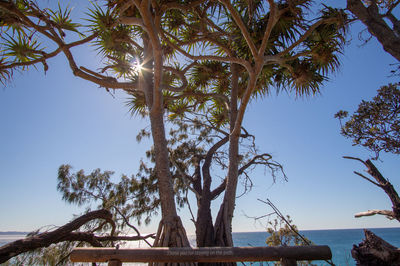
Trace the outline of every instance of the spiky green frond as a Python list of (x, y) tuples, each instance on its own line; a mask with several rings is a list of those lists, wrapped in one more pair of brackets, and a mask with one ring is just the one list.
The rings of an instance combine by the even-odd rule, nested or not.
[[(24, 24), (20, 17), (14, 13), (12, 13), (0, 8), (0, 25), (2, 32), (7, 32), (10, 28), (12, 31), (14, 35), (16, 33), (24, 35), (24, 31), (23, 28)], [(27, 1), (23, 0), (16, 0), (18, 1), (14, 1), (14, 4), (17, 9), (23, 13), (24, 13), (28, 10), (28, 6), (29, 4)]]
[(129, 112), (132, 116), (139, 115), (143, 117), (144, 117), (147, 115), (147, 111), (145, 98), (143, 94), (137, 94), (131, 94), (132, 96), (128, 98), (125, 104), (129, 108)]
[(16, 62), (27, 62), (39, 58), (42, 53), (42, 49), (40, 47), (40, 43), (35, 39), (30, 39), (24, 35), (19, 35), (13, 37), (8, 34), (3, 45), (3, 50), (0, 51), (3, 55), (8, 57), (12, 60)]
[(119, 25), (118, 26), (99, 32), (99, 36), (94, 42), (95, 46), (97, 46), (97, 49), (101, 54), (106, 55), (119, 56), (123, 56), (128, 53), (132, 51), (132, 47), (130, 43), (131, 33), (131, 26)]
[(4, 87), (10, 79), (11, 79), (13, 74), (12, 69), (7, 69), (9, 68), (4, 67), (6, 62), (6, 59), (4, 57), (0, 57), (0, 82)]
[(89, 10), (89, 12), (85, 13), (90, 17), (86, 20), (90, 23), (88, 26), (92, 31), (100, 32), (108, 30), (111, 27), (117, 22), (117, 18), (112, 13), (109, 8), (105, 10), (95, 3), (93, 3), (93, 5)]
[(63, 11), (60, 5), (60, 3), (58, 3), (58, 9), (53, 11), (54, 10), (49, 10), (51, 20), (53, 21), (58, 28), (75, 32), (83, 36), (78, 30), (78, 29), (81, 25), (77, 23), (72, 22), (71, 15), (72, 8), (66, 7)]
[(315, 65), (310, 62), (306, 60), (294, 60), (290, 65), (293, 71), (284, 71), (285, 75), (285, 79), (282, 83), (290, 90), (293, 90), (297, 96), (301, 96), (314, 95), (319, 93), (321, 84), (328, 78), (321, 74)]
[(169, 103), (168, 110), (169, 113), (168, 118), (171, 120), (178, 118), (183, 117), (185, 113), (188, 109), (188, 105), (187, 101), (183, 100), (178, 100), (180, 101), (176, 101), (170, 104)]
[(199, 64), (192, 68), (191, 73), (191, 83), (192, 83), (200, 88), (205, 88), (210, 85), (211, 85), (212, 81), (223, 79), (227, 79), (228, 76), (226, 64), (220, 63), (222, 62), (210, 61), (204, 61), (199, 63)]
[(87, 19), (89, 23), (89, 28), (94, 32), (99, 34), (98, 38), (94, 41), (94, 45), (97, 46), (97, 50), (102, 54), (106, 56), (109, 55), (121, 57), (128, 53), (132, 51), (132, 46), (130, 42), (132, 36), (132, 31), (133, 27), (128, 25), (122, 25), (117, 23), (117, 18), (113, 12), (109, 9), (104, 10), (95, 3), (88, 13), (89, 19)]
[(183, 28), (186, 24), (186, 14), (185, 14), (180, 10), (174, 9), (170, 9), (172, 10), (168, 10), (165, 14), (165, 16), (162, 21), (163, 25), (167, 31), (175, 35), (179, 33), (179, 30)]

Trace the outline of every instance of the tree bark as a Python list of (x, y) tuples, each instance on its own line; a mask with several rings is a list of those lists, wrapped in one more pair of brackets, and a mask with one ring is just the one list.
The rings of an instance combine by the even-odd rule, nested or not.
[(373, 265), (375, 266), (380, 265), (400, 265), (400, 250), (385, 241), (368, 230), (364, 230), (365, 235), (365, 239), (358, 245), (354, 245), (351, 252), (353, 257), (356, 261), (358, 265), (362, 265), (366, 266)]
[[(235, 130), (238, 111), (238, 66), (235, 64), (231, 64), (231, 70), (232, 74), (231, 83), (231, 97), (229, 117), (230, 126), (229, 147), (229, 161), (227, 178), (224, 198), (219, 210), (215, 223), (215, 242), (217, 246), (233, 246), (232, 231), (232, 227), (231, 227), (236, 197), (236, 192), (238, 177), (238, 170), (239, 162), (238, 164), (239, 146), (240, 128)], [(233, 262), (224, 264), (225, 265), (237, 265)]]
[(211, 163), (215, 152), (229, 141), (228, 135), (220, 140), (211, 147), (207, 153), (203, 163), (201, 174), (199, 170), (197, 174), (200, 178), (201, 175), (203, 181), (201, 189), (197, 189), (199, 195), (197, 200), (198, 204), (198, 209), (196, 223), (196, 239), (198, 247), (210, 247), (218, 245), (215, 241), (215, 235), (211, 212), (211, 204), (212, 200), (218, 196), (220, 191), (222, 193), (223, 190), (217, 191), (211, 191), (211, 185), (212, 179), (210, 171)]
[(229, 117), (230, 126), (229, 147), (229, 161), (226, 188), (223, 201), (220, 208), (215, 224), (216, 237), (216, 242), (218, 246), (233, 246), (232, 231), (231, 225), (232, 221), (236, 197), (236, 192), (238, 177), (238, 165), (239, 145), (240, 129), (235, 128), (237, 120), (238, 108), (238, 66), (234, 62), (231, 66), (232, 77), (231, 80), (231, 97)]
[(211, 198), (202, 198), (201, 203), (198, 209), (197, 217), (196, 222), (196, 239), (197, 247), (211, 247), (216, 245), (214, 238), (214, 227), (212, 219), (211, 210)]
[(143, 34), (144, 58), (144, 63), (139, 75), (139, 85), (143, 90), (145, 95), (147, 107), (149, 111), (150, 120), (155, 156), (155, 161), (157, 177), (157, 183), (161, 205), (162, 221), (161, 219), (155, 241), (153, 246), (158, 247), (185, 247), (190, 246), (186, 233), (179, 216), (177, 214), (171, 175), (169, 165), (169, 156), (165, 134), (164, 119), (163, 97), (161, 92), (161, 88), (156, 88), (154, 82), (154, 47), (150, 42), (147, 36)]
[[(379, 12), (379, 8), (374, 1), (370, 1), (370, 5), (366, 7), (361, 0), (347, 0), (347, 9), (351, 11), (367, 28), (370, 33), (377, 38), (377, 39), (382, 45), (384, 50), (400, 61), (400, 36), (396, 32), (395, 28), (393, 29), (386, 23), (382, 16)], [(391, 20), (395, 19), (398, 24), (398, 21), (391, 15)], [(397, 24), (393, 25), (396, 26)]]

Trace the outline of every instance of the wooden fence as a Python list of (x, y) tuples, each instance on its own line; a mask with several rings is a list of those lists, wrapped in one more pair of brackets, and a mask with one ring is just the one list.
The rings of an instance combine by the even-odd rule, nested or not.
[(156, 248), (134, 249), (102, 248), (75, 248), (71, 253), (70, 258), (72, 262), (109, 262), (109, 265), (120, 265), (124, 262), (162, 262), (179, 263), (188, 262), (232, 262), (281, 261), (285, 265), (296, 265), (296, 261), (307, 260), (330, 260), (332, 256), (331, 249), (327, 246), (288, 246), (286, 247), (215, 247), (193, 248)]

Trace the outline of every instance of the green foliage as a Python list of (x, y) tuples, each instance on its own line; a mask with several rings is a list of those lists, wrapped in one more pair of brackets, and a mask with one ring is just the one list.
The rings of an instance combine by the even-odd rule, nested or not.
[(12, 74), (15, 69), (27, 70), (31, 66), (36, 67), (37, 64), (42, 64), (45, 72), (48, 70), (47, 59), (57, 55), (61, 50), (54, 50), (54, 45), (59, 46), (65, 39), (66, 35), (66, 31), (78, 33), (79, 37), (83, 38), (84, 36), (80, 31), (82, 25), (72, 21), (71, 15), (72, 9), (68, 7), (64, 8), (59, 4), (57, 9), (53, 10), (49, 8), (41, 8), (37, 2), (24, 0), (14, 0), (12, 1), (2, 1), (0, 7), (0, 25), (2, 34), (0, 36), (0, 82), (4, 85), (12, 78)]
[(32, 251), (24, 253), (18, 256), (13, 258), (4, 264), (1, 265), (7, 266), (16, 265), (20, 266), (25, 265), (72, 265), (69, 259), (69, 255), (73, 248), (78, 247), (84, 246), (75, 242), (61, 242), (63, 243), (53, 244), (46, 248), (42, 248)]
[(37, 40), (33, 39), (29, 39), (27, 36), (18, 34), (17, 36), (12, 36), (8, 35), (8, 38), (4, 40), (3, 48), (0, 52), (6, 57), (11, 57), (12, 61), (17, 62), (27, 62), (39, 58), (41, 54), (40, 44)]
[(11, 79), (13, 72), (12, 74), (12, 69), (3, 68), (4, 63), (5, 59), (6, 58), (0, 58), (0, 82), (5, 86), (7, 81)]
[(371, 101), (363, 101), (359, 104), (358, 108), (343, 125), (342, 120), (348, 117), (348, 111), (340, 111), (334, 116), (341, 121), (341, 134), (347, 138), (352, 139), (354, 145), (360, 145), (375, 153), (375, 158), (379, 158), (379, 153), (383, 151), (395, 154), (400, 154), (400, 94), (399, 83), (398, 83), (380, 87), (377, 94)]
[(307, 239), (306, 241), (301, 237), (296, 225), (292, 225), (292, 220), (288, 214), (285, 219), (289, 222), (290, 226), (283, 219), (279, 219), (275, 218), (273, 221), (269, 221), (267, 231), (270, 235), (266, 240), (266, 244), (269, 246), (297, 246), (308, 245), (312, 242)]
[[(268, 62), (264, 65), (252, 94), (253, 98), (267, 96), (274, 90), (278, 92), (282, 90), (293, 92), (298, 96), (313, 95), (319, 93), (321, 85), (327, 80), (327, 75), (339, 67), (339, 58), (345, 42), (344, 36), (346, 29), (347, 18), (343, 10), (325, 7), (321, 11), (318, 17), (311, 19), (308, 10), (311, 5), (311, 1), (277, 1), (277, 7), (281, 15), (270, 33), (264, 54), (267, 58), (286, 54), (281, 60)], [(187, 52), (196, 55), (211, 54), (217, 56), (231, 56), (246, 60), (251, 64), (255, 63), (249, 46), (242, 34), (242, 29), (235, 23), (231, 13), (219, 2), (201, 4), (194, 12), (184, 14), (182, 10), (166, 12), (165, 25), (168, 31), (169, 42), (179, 46)], [(189, 84), (188, 91), (196, 95), (185, 99), (193, 109), (186, 108), (187, 111), (196, 110), (209, 114), (209, 119), (216, 127), (227, 126), (228, 109), (225, 103), (216, 97), (206, 97), (207, 93), (230, 96), (231, 63), (224, 63), (211, 60), (205, 60), (196, 63), (189, 73)], [(232, 4), (242, 18), (251, 39), (257, 48), (261, 45), (271, 15), (268, 7), (261, 1), (231, 1)], [(238, 64), (239, 72), (239, 101), (243, 96), (249, 82), (249, 73), (243, 66)], [(316, 26), (314, 24), (317, 20), (324, 21)], [(311, 33), (302, 38), (309, 30)], [(299, 44), (292, 45), (300, 39)]]
[(94, 204), (98, 204), (94, 209), (106, 209), (111, 211), (120, 229), (126, 228), (129, 219), (136, 219), (139, 225), (143, 219), (146, 224), (150, 222), (151, 215), (158, 214), (157, 208), (160, 202), (157, 196), (153, 193), (156, 189), (156, 176), (151, 174), (153, 169), (149, 169), (142, 163), (140, 167), (138, 175), (130, 177), (123, 175), (117, 183), (112, 182), (111, 178), (114, 173), (110, 171), (103, 172), (99, 169), (94, 170), (91, 174), (87, 175), (81, 170), (75, 173), (71, 173), (71, 166), (67, 165), (60, 166), (58, 174), (58, 182), (57, 189), (62, 193), (62, 197), (66, 202), (80, 206), (85, 205), (89, 209), (94, 207)]
[[(231, 61), (221, 62), (211, 59), (195, 61), (187, 58), (190, 69), (178, 65), (177, 46), (194, 55), (210, 54), (224, 58), (231, 57), (246, 61), (251, 66), (256, 64), (254, 56), (232, 14), (218, 1), (206, 1), (191, 9), (169, 8), (170, 1), (152, 1), (150, 13), (162, 15), (160, 21), (156, 21), (157, 36), (161, 41), (164, 67), (161, 88), (154, 88), (163, 91), (163, 102), (172, 124), (168, 142), (170, 168), (176, 201), (181, 209), (187, 202), (187, 197), (197, 164), (204, 163), (205, 157), (214, 144), (230, 135), (225, 132), (228, 123), (231, 86)], [(138, 75), (135, 65), (146, 65), (146, 71), (152, 71), (152, 58), (144, 60), (143, 51), (149, 40), (149, 28), (121, 23), (121, 17), (141, 19), (140, 12), (134, 4), (129, 6), (125, 0), (107, 0), (107, 7), (94, 4), (86, 14), (91, 43), (102, 57), (102, 65), (97, 72), (80, 68), (73, 58), (69, 44), (65, 42), (67, 32), (80, 33), (83, 26), (71, 20), (71, 9), (59, 7), (55, 10), (41, 8), (30, 0), (9, 1), (10, 9), (0, 8), (0, 25), (5, 33), (0, 38), (0, 82), (11, 77), (13, 68), (26, 69), (29, 65), (43, 64), (47, 70), (46, 60), (62, 51), (66, 56), (74, 74), (79, 73), (91, 81), (95, 80), (102, 86), (102, 81), (113, 80), (117, 89), (121, 78), (130, 81), (133, 87), (126, 89), (132, 97), (129, 104), (131, 113), (146, 115), (148, 108), (143, 90), (137, 86)], [(342, 48), (344, 17), (339, 17), (339, 11), (326, 8), (318, 18), (309, 21), (307, 11), (312, 1), (277, 1), (277, 7), (282, 13), (268, 39), (266, 51), (262, 51), (265, 58), (279, 58), (264, 65), (255, 86), (252, 97), (265, 96), (273, 90), (294, 90), (297, 95), (316, 94), (328, 73), (339, 66), (337, 56)], [(160, 203), (158, 192), (154, 149), (146, 151), (147, 160), (142, 162), (137, 174), (129, 177), (124, 175), (112, 181), (113, 172), (97, 169), (88, 175), (82, 170), (73, 174), (69, 165), (63, 165), (59, 168), (57, 189), (61, 192), (66, 202), (91, 208), (104, 208), (111, 211), (121, 230), (133, 219), (148, 223), (153, 215), (158, 214)], [(271, 13), (264, 1), (240, 1), (230, 1), (245, 23), (245, 27), (256, 47), (260, 47), (264, 34), (268, 29)], [(253, 138), (246, 132), (238, 158), (240, 168), (249, 163), (257, 153)], [(212, 155), (213, 169), (225, 170), (228, 164), (227, 150), (224, 146)], [(239, 64), (239, 101), (241, 101), (249, 82), (249, 70)], [(263, 160), (257, 161), (247, 171), (259, 164), (267, 166), (273, 174), (283, 168), (266, 155)], [(301, 36), (311, 30), (315, 20), (325, 20), (308, 36), (301, 40)], [(175, 4), (193, 4), (193, 0), (171, 1)], [(40, 42), (44, 38), (54, 50), (43, 47)], [(138, 139), (149, 136), (148, 132), (142, 131)], [(81, 40), (74, 42), (77, 46), (90, 41)], [(187, 87), (180, 89), (186, 78), (189, 83)], [(250, 179), (245, 171), (241, 171), (245, 180)], [(15, 9), (22, 15), (15, 16)], [(95, 222), (91, 227), (96, 228)]]
[[(285, 220), (279, 217), (274, 219), (273, 221), (269, 221), (267, 231), (270, 235), (266, 240), (266, 244), (273, 247), (278, 246), (301, 246), (312, 245), (313, 243), (309, 240), (300, 234), (297, 228), (297, 226), (292, 224), (292, 220), (288, 214), (285, 219)], [(308, 261), (309, 262), (303, 261), (298, 261), (296, 265), (315, 265)], [(281, 262), (275, 262), (274, 265), (281, 265)]]
[[(49, 12), (51, 17), (50, 18), (58, 29), (62, 29), (72, 31), (77, 33), (83, 36), (85, 36), (78, 31), (78, 28), (82, 26), (78, 23), (73, 23), (71, 17), (71, 13), (72, 9), (68, 8), (68, 7), (63, 10), (59, 2), (58, 5), (58, 9), (54, 11), (49, 9)], [(61, 35), (63, 38), (65, 35), (63, 32)]]

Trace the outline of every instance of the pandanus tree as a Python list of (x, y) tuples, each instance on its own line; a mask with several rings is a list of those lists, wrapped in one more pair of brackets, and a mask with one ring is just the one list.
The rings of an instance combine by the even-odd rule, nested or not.
[[(169, 23), (161, 33), (164, 41), (185, 57), (198, 62), (192, 72), (192, 81), (198, 86), (188, 86), (187, 90), (191, 93), (201, 91), (225, 96), (209, 98), (212, 104), (204, 105), (202, 100), (202, 107), (213, 107), (205, 112), (215, 115), (218, 124), (228, 129), (229, 135), (228, 151), (229, 163), (227, 172), (224, 197), (214, 226), (203, 230), (206, 245), (233, 246), (231, 224), (234, 210), (239, 171), (239, 143), (245, 111), (251, 99), (258, 95), (267, 95), (273, 88), (294, 91), (296, 95), (317, 94), (322, 83), (327, 78), (327, 74), (338, 66), (338, 57), (344, 41), (343, 35), (347, 18), (342, 11), (330, 8), (324, 8), (317, 17), (312, 17), (307, 11), (311, 1), (280, 1), (276, 2), (271, 0), (267, 3), (260, 1), (229, 1), (207, 2), (194, 8), (189, 15), (179, 10), (175, 10), (167, 13)], [(189, 97), (187, 106), (191, 106)]]
[[(0, 71), (3, 82), (11, 78), (14, 70), (18, 69), (27, 70), (30, 66), (43, 65), (44, 70), (48, 70), (47, 60), (60, 54), (64, 54), (74, 75), (94, 83), (106, 89), (120, 89), (144, 99), (150, 121), (155, 152), (155, 159), (157, 175), (157, 182), (162, 213), (162, 220), (155, 242), (155, 246), (189, 246), (186, 234), (176, 211), (167, 150), (164, 127), (163, 91), (180, 89), (173, 87), (164, 76), (181, 77), (182, 88), (186, 86), (183, 74), (167, 64), (166, 59), (172, 50), (162, 44), (160, 37), (161, 23), (166, 10), (177, 8), (188, 11), (194, 3), (184, 1), (177, 3), (142, 1), (108, 1), (108, 8), (103, 8), (95, 5), (89, 13), (89, 32), (86, 37), (82, 32), (84, 27), (71, 21), (70, 10), (42, 8), (33, 1), (21, 0), (14, 1), (0, 1), (0, 7), (2, 32), (1, 39), (2, 47), (0, 63)], [(97, 46), (102, 62), (104, 66), (98, 71), (79, 65), (78, 59), (73, 55), (72, 48), (90, 43)]]
[[(150, 121), (154, 150), (155, 172), (162, 217), (154, 246), (185, 246), (189, 244), (176, 209), (172, 174), (164, 126), (165, 109), (171, 110), (176, 113), (184, 113), (192, 108), (212, 115), (216, 128), (224, 128), (226, 133), (223, 142), (228, 141), (228, 169), (223, 187), (225, 192), (223, 202), (214, 226), (204, 229), (210, 222), (200, 226), (201, 245), (232, 246), (231, 224), (234, 210), (238, 178), (240, 171), (239, 141), (241, 136), (247, 134), (242, 128), (245, 111), (251, 99), (257, 95), (265, 95), (274, 88), (294, 91), (298, 95), (315, 94), (330, 71), (338, 66), (337, 56), (341, 48), (346, 17), (338, 10), (326, 8), (316, 18), (307, 12), (310, 1), (222, 1), (129, 1), (109, 0), (107, 8), (96, 6), (89, 13), (89, 32), (85, 36), (80, 25), (71, 21), (70, 11), (43, 9), (31, 1), (17, 0), (13, 1), (0, 1), (1, 25), (4, 33), (1, 37), (2, 47), (0, 63), (0, 72), (3, 82), (11, 77), (15, 69), (25, 70), (34, 65), (42, 65), (45, 71), (49, 68), (47, 60), (63, 53), (74, 75), (92, 82), (106, 89), (119, 89), (131, 94), (138, 107), (142, 106)], [(72, 52), (72, 48), (91, 43), (98, 48), (103, 67), (98, 71), (79, 65), (79, 61)], [(200, 197), (199, 215), (211, 215), (208, 201), (204, 195), (211, 193), (209, 179), (205, 177)], [(215, 142), (216, 148), (209, 149), (210, 153), (223, 143)], [(52, 44), (44, 47), (40, 40)]]

